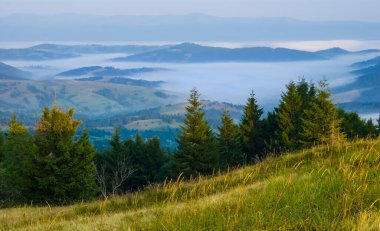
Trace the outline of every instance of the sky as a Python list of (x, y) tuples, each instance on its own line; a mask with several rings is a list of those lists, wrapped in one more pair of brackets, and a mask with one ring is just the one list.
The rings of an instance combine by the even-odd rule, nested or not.
[(288, 17), (307, 20), (320, 21), (336, 20), (369, 21), (380, 22), (380, 15), (377, 10), (380, 9), (380, 0), (132, 0), (31, 0), (0, 0), (0, 16), (5, 16), (16, 13), (50, 14), (71, 13), (107, 15), (155, 15), (200, 13), (217, 16), (228, 17)]

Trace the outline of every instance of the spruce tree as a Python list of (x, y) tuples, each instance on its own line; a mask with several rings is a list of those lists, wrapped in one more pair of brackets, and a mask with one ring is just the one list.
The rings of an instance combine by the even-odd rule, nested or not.
[(280, 151), (281, 147), (280, 142), (280, 135), (278, 121), (278, 109), (276, 108), (275, 107), (274, 111), (268, 113), (266, 118), (263, 120), (264, 128), (265, 145), (266, 149), (272, 153), (275, 153), (276, 151)]
[(17, 121), (16, 116), (17, 115), (13, 115), (11, 120), (9, 126), (8, 132), (3, 145), (4, 158), (2, 163), (5, 170), (7, 174), (7, 178), (2, 180), (8, 183), (6, 189), (2, 189), (8, 192), (8, 199), (12, 198), (12, 200), (19, 202), (27, 202), (29, 197), (30, 189), (32, 183), (30, 173), (33, 169), (32, 162), (33, 155), (35, 154), (35, 148), (33, 138), (29, 131)]
[(233, 167), (245, 164), (245, 158), (242, 151), (242, 145), (239, 127), (235, 125), (233, 119), (228, 111), (229, 110), (224, 110), (221, 119), (221, 126), (218, 127), (218, 131), (219, 131), (217, 139), (218, 141), (218, 146), (220, 154), (222, 165), (225, 167)]
[(241, 133), (242, 137), (243, 147), (243, 151), (247, 158), (247, 162), (252, 162), (260, 160), (264, 157), (265, 145), (265, 136), (263, 128), (263, 121), (260, 119), (263, 113), (263, 109), (259, 107), (256, 100), (253, 91), (248, 99), (244, 110), (244, 114), (241, 121), (240, 126)]
[(186, 108), (187, 112), (185, 116), (184, 125), (180, 126), (181, 134), (177, 135), (178, 148), (175, 154), (175, 160), (177, 164), (179, 173), (183, 173), (184, 177), (197, 176), (200, 174), (209, 174), (219, 167), (219, 159), (217, 149), (212, 131), (205, 119), (205, 115), (202, 104), (199, 99), (199, 94), (196, 89), (193, 89), (188, 100), (188, 105)]
[(35, 200), (40, 201), (46, 201), (56, 203), (65, 203), (80, 200), (87, 199), (93, 196), (94, 192), (95, 178), (96, 173), (92, 159), (96, 153), (88, 140), (88, 136), (85, 131), (80, 138), (74, 139), (77, 129), (81, 122), (73, 118), (74, 108), (67, 111), (58, 108), (55, 102), (52, 109), (45, 108), (38, 124), (35, 136), (35, 142), (38, 150), (34, 162), (35, 196)]
[(279, 134), (281, 145), (286, 149), (297, 149), (300, 145), (300, 141), (299, 143), (301, 128), (301, 118), (303, 114), (302, 110), (303, 106), (302, 98), (297, 90), (297, 86), (294, 82), (290, 82), (287, 86), (287, 91), (282, 94), (281, 99), (279, 106), (277, 115), (279, 130)]
[(302, 128), (301, 139), (304, 146), (310, 146), (315, 144), (326, 143), (333, 143), (342, 138), (339, 132), (339, 126), (340, 122), (337, 116), (337, 112), (334, 103), (332, 102), (331, 95), (327, 89), (327, 84), (324, 80), (320, 82), (320, 87), (317, 91), (316, 99), (311, 102), (309, 108), (305, 110), (304, 115), (302, 119)]
[(145, 167), (147, 170), (147, 177), (149, 181), (150, 182), (154, 182), (158, 180), (157, 176), (158, 176), (160, 169), (164, 164), (166, 159), (166, 155), (164, 149), (161, 148), (159, 139), (158, 137), (154, 137), (152, 138), (147, 140), (145, 144), (145, 152), (148, 154), (147, 159), (145, 162)]

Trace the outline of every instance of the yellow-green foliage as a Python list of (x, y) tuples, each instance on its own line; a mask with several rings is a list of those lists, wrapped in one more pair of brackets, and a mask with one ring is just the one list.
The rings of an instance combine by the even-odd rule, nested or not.
[(238, 169), (224, 174), (216, 174), (212, 177), (195, 179), (187, 182), (181, 180), (166, 182), (162, 185), (151, 186), (143, 191), (118, 198), (63, 207), (48, 207), (34, 208), (29, 206), (10, 209), (0, 210), (0, 227), (4, 230), (152, 230), (302, 230), (380, 230), (380, 140), (376, 141), (357, 141), (353, 143), (346, 143), (333, 147), (323, 146), (268, 159), (263, 163)]

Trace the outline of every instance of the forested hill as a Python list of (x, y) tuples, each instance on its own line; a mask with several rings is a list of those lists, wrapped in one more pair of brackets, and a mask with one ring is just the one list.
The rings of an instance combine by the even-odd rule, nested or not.
[(361, 54), (378, 52), (378, 50), (366, 50), (353, 52), (338, 48), (334, 48), (313, 52), (282, 48), (258, 47), (249, 47), (230, 49), (232, 48), (214, 47), (204, 46), (192, 43), (182, 43), (182, 44), (140, 53), (124, 57), (114, 58), (113, 61), (136, 62), (159, 62), (192, 63), (215, 62), (269, 62), (304, 61), (323, 60), (351, 54)]

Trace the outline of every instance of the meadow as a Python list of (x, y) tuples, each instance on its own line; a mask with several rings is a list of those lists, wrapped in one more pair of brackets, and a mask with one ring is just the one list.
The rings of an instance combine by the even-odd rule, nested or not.
[(380, 139), (338, 143), (334, 146), (319, 146), (278, 156), (274, 154), (261, 163), (230, 170), (226, 173), (215, 173), (211, 176), (192, 179), (186, 181), (181, 177), (175, 180), (168, 180), (159, 185), (151, 185), (143, 190), (118, 197), (59, 207), (46, 206), (42, 207), (35, 207), (31, 205), (0, 210), (0, 230), (380, 230)]

